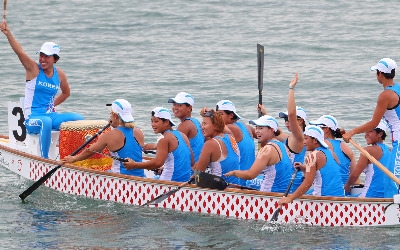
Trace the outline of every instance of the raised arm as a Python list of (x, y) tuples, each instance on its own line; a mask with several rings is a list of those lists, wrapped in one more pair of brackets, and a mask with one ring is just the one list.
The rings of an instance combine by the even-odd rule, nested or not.
[(291, 130), (291, 134), (289, 135), (288, 142), (288, 146), (295, 152), (300, 152), (302, 151), (304, 146), (303, 143), (304, 138), (303, 137), (303, 131), (299, 124), (299, 123), (297, 119), (296, 107), (295, 96), (295, 91), (294, 89), (298, 81), (298, 73), (296, 73), (295, 76), (289, 84), (289, 89), (287, 105), (288, 115), (288, 119)]
[(0, 26), (0, 30), (4, 33), (8, 40), (11, 47), (15, 53), (18, 57), (21, 63), (24, 67), (26, 71), (26, 80), (30, 80), (37, 76), (39, 72), (39, 69), (37, 63), (26, 54), (22, 47), (15, 38), (12, 33), (8, 25), (5, 20), (3, 20)]

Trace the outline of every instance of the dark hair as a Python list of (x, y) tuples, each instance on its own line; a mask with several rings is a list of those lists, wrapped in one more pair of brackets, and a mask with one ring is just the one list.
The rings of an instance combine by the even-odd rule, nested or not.
[[(169, 121), (170, 125), (173, 126), (172, 122), (168, 119), (164, 118), (156, 117), (159, 119), (163, 121), (163, 122), (168, 121)], [(155, 117), (155, 113), (153, 110), (151, 113), (152, 117)]]
[(335, 130), (334, 130), (330, 128), (329, 127), (332, 136), (335, 138), (342, 138), (342, 135), (341, 130), (342, 129), (338, 128)]
[(377, 134), (382, 133), (382, 137), (381, 135), (382, 140), (385, 140), (386, 136), (386, 132), (383, 130), (379, 128), (377, 128), (373, 129), (377, 132), (375, 133), (379, 133)]
[(393, 69), (392, 68), (391, 73), (387, 73), (381, 72), (379, 73), (383, 74), (386, 79), (393, 79), (395, 76), (395, 69)]
[(56, 54), (53, 54), (53, 56), (56, 63), (60, 58), (60, 56)]

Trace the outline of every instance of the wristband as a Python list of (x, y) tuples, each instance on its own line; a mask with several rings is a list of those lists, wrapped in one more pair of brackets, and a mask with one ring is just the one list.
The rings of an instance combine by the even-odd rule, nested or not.
[(293, 87), (289, 86), (289, 89), (291, 89), (295, 90), (295, 87)]

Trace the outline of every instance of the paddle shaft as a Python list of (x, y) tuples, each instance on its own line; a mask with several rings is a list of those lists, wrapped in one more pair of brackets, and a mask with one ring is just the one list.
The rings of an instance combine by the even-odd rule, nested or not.
[[(258, 77), (258, 81), (259, 99), (258, 104), (262, 105), (262, 100), (263, 82), (263, 77), (264, 59), (264, 48), (262, 45), (258, 44), (257, 45), (257, 59)], [(262, 115), (261, 109), (259, 109), (259, 113), (258, 116), (261, 117)]]
[[(23, 200), (39, 187), (42, 184), (54, 174), (63, 164), (59, 164), (54, 168), (47, 173), (32, 185), (22, 193), (18, 196)], [(111, 123), (108, 123), (107, 125), (100, 130), (90, 138), (83, 144), (71, 154), (73, 156), (77, 154), (81, 150), (85, 147), (91, 142), (105, 130), (109, 127), (110, 127)]]
[[(292, 185), (297, 174), (299, 170), (300, 169), (296, 168), (294, 173), (292, 174), (290, 182), (284, 194), (284, 196), (285, 198), (288, 194)], [(279, 205), (277, 209), (274, 213), (271, 219), (271, 221), (276, 221), (282, 208), (282, 205)]]
[(352, 139), (350, 137), (349, 142), (355, 147), (366, 157), (383, 172), (391, 179), (396, 183), (400, 185), (400, 179), (398, 178), (383, 165), (370, 154), (363, 148)]
[(4, 1), (3, 4), (4, 2), (3, 13), (3, 20), (6, 20), (6, 10), (7, 0), (2, 0)]
[(186, 186), (191, 183), (194, 179), (191, 179), (187, 182), (185, 182), (181, 184), (175, 188), (163, 194), (158, 196), (153, 199), (142, 205), (141, 206), (155, 205), (159, 203), (167, 198), (178, 191), (183, 187)]

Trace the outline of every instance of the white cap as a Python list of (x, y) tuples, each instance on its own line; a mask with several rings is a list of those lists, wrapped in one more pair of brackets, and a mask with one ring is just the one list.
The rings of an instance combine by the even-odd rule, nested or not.
[[(303, 120), (307, 120), (307, 114), (306, 110), (298, 106), (296, 106), (296, 114), (297, 116), (302, 118)], [(280, 112), (279, 115), (280, 118), (284, 118), (288, 116), (288, 111), (284, 112)]]
[(176, 98), (170, 98), (168, 101), (168, 103), (173, 103), (182, 104), (186, 103), (192, 106), (193, 106), (194, 102), (194, 98), (188, 93), (184, 92), (180, 92), (174, 97)]
[(387, 122), (385, 120), (381, 119), (380, 122), (376, 128), (378, 128), (382, 130), (386, 133), (387, 133), (388, 127), (389, 129)]
[(54, 55), (59, 55), (60, 50), (60, 46), (53, 42), (45, 42), (41, 47), (40, 51), (36, 52), (39, 53), (43, 53), (49, 56)]
[(382, 58), (376, 65), (371, 67), (371, 71), (379, 70), (380, 72), (387, 73), (391, 73), (392, 70), (397, 68), (397, 65), (395, 61), (390, 58)]
[(318, 140), (318, 141), (323, 147), (328, 148), (328, 145), (325, 143), (324, 138), (324, 134), (323, 130), (319, 127), (314, 125), (309, 125), (305, 127), (304, 135), (307, 135), (314, 138)]
[(273, 129), (274, 129), (275, 133), (278, 129), (278, 123), (276, 119), (268, 115), (263, 115), (265, 116), (262, 116), (256, 120), (250, 120), (249, 123), (258, 126), (267, 126)]
[(239, 119), (241, 119), (241, 117), (237, 114), (235, 105), (230, 101), (228, 100), (220, 100), (216, 105), (216, 109), (217, 111), (220, 110), (232, 111), (237, 117)]
[(309, 124), (314, 125), (320, 126), (320, 127), (324, 126), (328, 127), (333, 130), (336, 131), (339, 127), (337, 120), (333, 116), (329, 115), (324, 115), (314, 121), (310, 121)]
[(159, 118), (163, 118), (169, 120), (172, 126), (176, 126), (176, 125), (172, 120), (172, 118), (171, 111), (163, 107), (157, 107), (153, 109), (152, 112), (154, 112), (154, 116)]
[(134, 120), (134, 119), (131, 113), (132, 113), (132, 110), (131, 105), (127, 100), (123, 99), (117, 99), (112, 103), (111, 107), (112, 111), (118, 114), (121, 120), (127, 123), (135, 121)]

